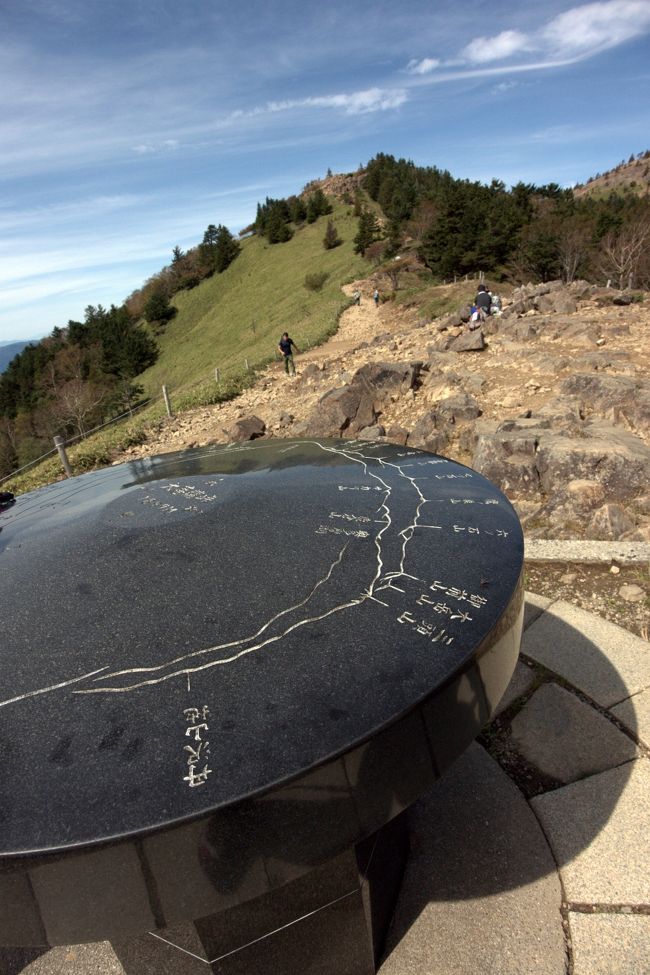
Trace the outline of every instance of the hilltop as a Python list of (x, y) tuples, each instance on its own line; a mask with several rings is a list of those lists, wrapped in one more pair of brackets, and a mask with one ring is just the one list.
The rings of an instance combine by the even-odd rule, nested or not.
[[(374, 287), (383, 287), (386, 278), (380, 272), (344, 286), (345, 293), (362, 290), (361, 304), (343, 312), (338, 332), (325, 345), (299, 355), (297, 379), (286, 378), (279, 362), (266, 367), (252, 387), (230, 402), (196, 409), (154, 427), (146, 444), (130, 448), (121, 459), (257, 436), (343, 436), (387, 440), (440, 452), (478, 469), (502, 488), (516, 506), (528, 537), (615, 539), (650, 542), (650, 390), (649, 303), (580, 282), (565, 286), (556, 282), (509, 291), (501, 318), (489, 319), (483, 332), (470, 334), (457, 313), (423, 318), (417, 306), (386, 301), (376, 309), (371, 297)], [(438, 287), (439, 303), (460, 308), (473, 293), (475, 281)], [(298, 328), (291, 333), (300, 347), (301, 336)]]
[(629, 194), (644, 197), (650, 195), (650, 149), (635, 155), (631, 155), (627, 161), (623, 161), (617, 166), (603, 173), (598, 173), (584, 184), (579, 184), (572, 189), (574, 194), (578, 199), (592, 196), (606, 196), (613, 193), (618, 194)]
[[(174, 247), (172, 262), (116, 308), (88, 307), (85, 322), (71, 322), (19, 357), (0, 381), (0, 474), (14, 470), (51, 448), (54, 432), (73, 437), (132, 407), (141, 393), (154, 399), (145, 415), (74, 449), (76, 471), (111, 462), (128, 446), (129, 456), (257, 435), (364, 436), (446, 453), (484, 472), (513, 499), (529, 536), (643, 541), (649, 538), (648, 464), (647, 309), (642, 291), (600, 289), (578, 278), (630, 288), (650, 286), (650, 199), (633, 195), (579, 198), (555, 184), (537, 187), (521, 183), (509, 190), (496, 179), (488, 186), (454, 178), (447, 172), (379, 154), (365, 169), (312, 182), (299, 195), (258, 204), (257, 217), (238, 242), (223, 225), (209, 225), (200, 244), (185, 253)], [(468, 334), (462, 309), (473, 296), (480, 267), (505, 297), (504, 316), (489, 320), (484, 333)], [(273, 362), (279, 336), (286, 328), (303, 351), (299, 380), (288, 385)], [(181, 418), (159, 426), (161, 385), (171, 392)], [(32, 480), (17, 479), (23, 489), (59, 475), (54, 461)], [(369, 299), (376, 286), (382, 295), (379, 309)], [(355, 287), (363, 294), (360, 307), (351, 302)]]

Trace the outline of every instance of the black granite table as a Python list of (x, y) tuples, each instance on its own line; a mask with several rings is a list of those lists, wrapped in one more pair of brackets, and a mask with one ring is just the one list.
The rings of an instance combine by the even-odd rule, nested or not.
[(20, 497), (0, 511), (1, 690), (0, 704), (0, 945), (52, 945), (109, 939), (128, 972), (331, 972), (339, 975), (372, 972), (397, 889), (406, 848), (402, 813), (470, 743), (493, 712), (513, 672), (521, 635), (523, 539), (516, 513), (502, 494), (479, 474), (443, 457), (382, 443), (334, 440), (260, 440), (242, 445), (195, 450), (142, 460), (81, 476)]

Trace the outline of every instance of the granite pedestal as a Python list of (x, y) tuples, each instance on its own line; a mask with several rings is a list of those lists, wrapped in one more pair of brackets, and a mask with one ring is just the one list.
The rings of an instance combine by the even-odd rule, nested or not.
[(407, 846), (402, 813), (470, 743), (494, 711), (514, 669), (521, 635), (523, 540), (517, 516), (505, 497), (477, 473), (442, 457), (385, 444), (326, 440), (282, 440), (190, 451), (116, 466), (21, 496), (0, 513), (0, 599), (3, 606), (0, 719), (0, 944), (46, 946), (109, 939), (128, 972), (318, 973), (372, 973), (396, 897)]

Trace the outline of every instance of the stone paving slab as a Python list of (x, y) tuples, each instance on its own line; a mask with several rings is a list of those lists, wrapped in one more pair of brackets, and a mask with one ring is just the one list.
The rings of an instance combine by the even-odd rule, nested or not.
[(380, 975), (466, 975), (473, 972), (483, 975), (565, 975), (565, 951), (560, 912), (561, 891), (553, 858), (537, 822), (521, 793), (495, 762), (480, 746), (474, 744), (411, 811), (412, 851), (389, 938), (388, 954), (380, 968)]
[(602, 706), (611, 707), (632, 695), (650, 687), (650, 643), (613, 624), (566, 602), (556, 600), (523, 634), (521, 652), (563, 677)]
[(545, 611), (551, 606), (554, 601), (545, 596), (526, 591), (525, 593), (524, 616), (523, 629), (525, 630)]
[(546, 561), (561, 562), (566, 561), (607, 564), (613, 562), (623, 564), (650, 562), (650, 542), (622, 542), (579, 540), (550, 540), (525, 538), (525, 560), (530, 561)]
[(650, 688), (622, 702), (611, 709), (612, 713), (650, 749)]
[(640, 758), (626, 764), (534, 798), (530, 801), (555, 854), (564, 886), (566, 899), (570, 902), (604, 904), (650, 904), (650, 760)]
[(574, 965), (573, 975), (650, 975), (650, 916), (623, 914), (614, 915), (571, 913), (569, 919), (573, 945)]
[(524, 695), (533, 685), (536, 679), (536, 675), (532, 668), (523, 661), (519, 660), (516, 667), (510, 682), (495, 712), (495, 718), (505, 710), (518, 698)]
[(634, 742), (592, 707), (584, 703), (574, 694), (554, 683), (547, 683), (539, 688), (511, 722), (512, 741), (522, 756), (541, 772), (565, 784), (617, 766), (636, 757), (639, 752)]

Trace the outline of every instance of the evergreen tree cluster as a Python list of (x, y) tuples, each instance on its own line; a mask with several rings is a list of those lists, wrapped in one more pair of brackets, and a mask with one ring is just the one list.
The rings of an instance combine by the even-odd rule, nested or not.
[(65, 328), (55, 328), (49, 337), (34, 345), (30, 344), (14, 358), (0, 377), (0, 476), (4, 476), (50, 449), (54, 434), (76, 435), (84, 433), (98, 423), (127, 407), (142, 393), (142, 387), (133, 384), (132, 379), (156, 361), (158, 353), (156, 341), (137, 325), (125, 306), (112, 306), (107, 310), (100, 305), (86, 307), (84, 322), (70, 320)]
[[(577, 198), (570, 189), (564, 189), (554, 183), (541, 186), (520, 182), (509, 189), (496, 178), (488, 185), (456, 178), (436, 167), (417, 167), (413, 162), (380, 153), (367, 164), (363, 187), (368, 196), (378, 203), (387, 219), (385, 256), (395, 254), (406, 237), (416, 242), (421, 258), (439, 280), (484, 270), (496, 278), (549, 280), (560, 277), (570, 280), (579, 274), (593, 278), (610, 274), (626, 284), (631, 277), (650, 283), (650, 267), (641, 254), (633, 267), (625, 259), (627, 237), (646, 239), (645, 228), (650, 225), (650, 200), (628, 194)], [(365, 254), (378, 232), (367, 210), (361, 210), (355, 246), (356, 252)]]
[(267, 197), (264, 203), (258, 203), (256, 217), (251, 229), (257, 234), (264, 237), (272, 244), (286, 242), (293, 236), (292, 224), (297, 227), (305, 223), (314, 223), (320, 216), (332, 213), (332, 207), (324, 193), (320, 188), (316, 188), (305, 200), (299, 196), (292, 196), (286, 199), (274, 199)]
[(173, 250), (171, 263), (149, 279), (143, 286), (132, 293), (125, 302), (127, 309), (134, 318), (143, 318), (159, 330), (175, 315), (176, 310), (169, 302), (176, 293), (196, 287), (200, 282), (216, 273), (223, 273), (237, 257), (240, 251), (240, 244), (225, 226), (210, 224), (205, 231), (201, 243), (185, 252), (177, 245)]

